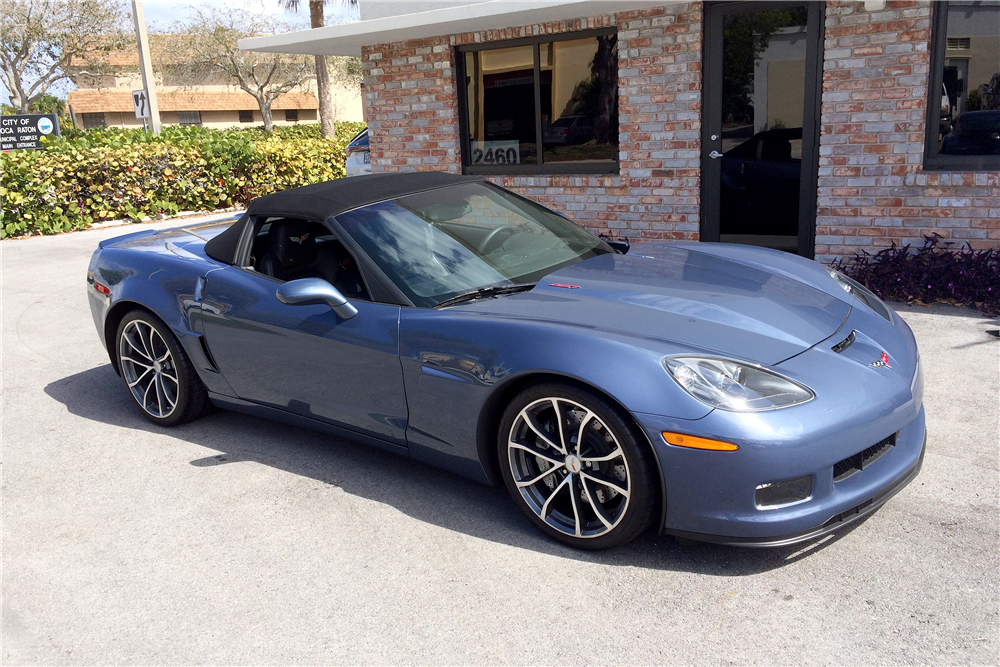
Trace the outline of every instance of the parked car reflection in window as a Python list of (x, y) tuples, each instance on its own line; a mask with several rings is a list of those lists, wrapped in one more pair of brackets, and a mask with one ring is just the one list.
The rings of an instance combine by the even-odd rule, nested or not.
[(795, 236), (798, 232), (798, 217), (802, 146), (802, 128), (770, 130), (758, 133), (725, 153), (722, 158), (721, 234), (758, 234)]
[(993, 111), (972, 111), (961, 114), (955, 122), (952, 133), (944, 138), (939, 154), (954, 155), (1000, 155), (1000, 110)]

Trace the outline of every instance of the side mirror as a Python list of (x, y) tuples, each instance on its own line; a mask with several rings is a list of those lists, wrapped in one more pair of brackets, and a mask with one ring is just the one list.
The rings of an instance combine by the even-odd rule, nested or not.
[(627, 254), (630, 248), (630, 241), (624, 238), (620, 238), (615, 240), (608, 239), (604, 239), (607, 244), (618, 254)]
[(287, 282), (278, 287), (276, 294), (277, 299), (282, 303), (288, 305), (309, 305), (326, 304), (344, 321), (352, 318), (359, 313), (336, 288), (328, 282), (319, 278), (305, 278)]

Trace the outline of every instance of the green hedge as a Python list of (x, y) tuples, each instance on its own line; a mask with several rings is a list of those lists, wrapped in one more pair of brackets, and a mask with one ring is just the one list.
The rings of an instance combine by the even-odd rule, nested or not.
[(364, 125), (360, 123), (340, 123), (334, 140), (320, 139), (318, 125), (282, 128), (269, 135), (255, 128), (218, 131), (191, 127), (168, 127), (157, 138), (137, 130), (106, 130), (71, 133), (40, 151), (13, 151), (0, 156), (0, 202), (2, 206), (2, 236), (6, 237), (34, 234), (50, 234), (85, 228), (102, 220), (126, 218), (136, 219), (184, 210), (207, 210), (244, 205), (259, 195), (344, 176), (345, 146)]

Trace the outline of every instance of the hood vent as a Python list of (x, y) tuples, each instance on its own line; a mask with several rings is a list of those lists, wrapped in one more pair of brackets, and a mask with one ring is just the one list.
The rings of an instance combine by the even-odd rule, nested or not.
[(856, 338), (856, 331), (852, 331), (849, 336), (842, 341), (831, 348), (836, 353), (841, 353), (849, 347), (855, 342)]

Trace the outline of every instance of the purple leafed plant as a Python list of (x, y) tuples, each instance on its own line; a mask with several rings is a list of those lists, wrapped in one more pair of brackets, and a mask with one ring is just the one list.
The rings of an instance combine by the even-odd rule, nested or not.
[(972, 307), (989, 316), (1000, 316), (1000, 252), (994, 249), (974, 250), (967, 244), (959, 250), (948, 248), (953, 242), (944, 242), (938, 234), (926, 236), (924, 246), (912, 252), (909, 245), (888, 247), (873, 255), (864, 251), (843, 263), (838, 257), (833, 263), (833, 267), (865, 285), (883, 299), (919, 302), (927, 304), (941, 301)]

